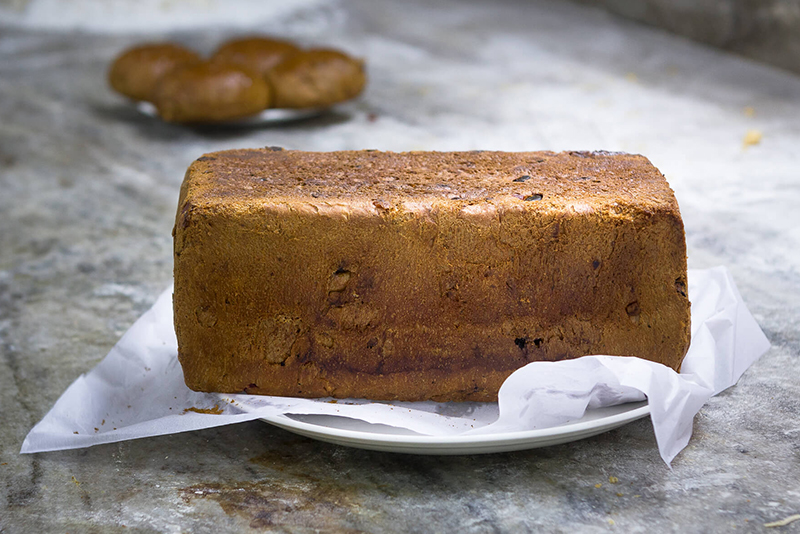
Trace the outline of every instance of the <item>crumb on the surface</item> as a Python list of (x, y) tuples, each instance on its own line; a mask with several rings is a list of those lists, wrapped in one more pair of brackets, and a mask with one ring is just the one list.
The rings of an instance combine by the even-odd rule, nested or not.
[(781, 520), (769, 523), (765, 523), (763, 527), (778, 527), (785, 526), (795, 521), (800, 520), (800, 514), (795, 514), (785, 518)]
[(758, 130), (752, 129), (747, 131), (743, 140), (743, 148), (746, 148), (750, 146), (756, 145), (760, 143), (763, 137), (763, 133)]
[(619, 481), (619, 479), (615, 476), (609, 476), (609, 483), (613, 484), (617, 484)]
[(223, 411), (217, 403), (213, 408), (200, 408), (192, 407), (184, 409), (183, 413), (192, 412), (204, 414), (208, 414), (221, 415)]

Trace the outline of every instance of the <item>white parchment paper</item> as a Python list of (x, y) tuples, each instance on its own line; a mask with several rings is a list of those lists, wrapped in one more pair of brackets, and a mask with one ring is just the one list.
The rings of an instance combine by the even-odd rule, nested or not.
[(692, 302), (692, 343), (679, 374), (664, 366), (637, 358), (598, 355), (560, 362), (534, 362), (513, 373), (501, 387), (498, 403), (374, 402), (360, 399), (338, 400), (196, 393), (186, 388), (177, 356), (177, 345), (172, 320), (171, 289), (166, 290), (92, 371), (78, 378), (27, 436), (20, 452), (29, 453), (86, 447), (100, 444), (212, 427), (271, 416), (291, 414), (321, 414), (342, 416), (404, 428), (424, 435), (466, 435), (509, 432), (551, 427), (581, 418), (586, 409), (648, 399), (659, 452), (667, 465), (686, 445), (691, 437), (693, 417), (710, 397), (735, 384), (744, 371), (770, 347), (768, 341), (745, 306), (727, 269), (719, 267), (709, 270), (689, 270), (689, 296)]

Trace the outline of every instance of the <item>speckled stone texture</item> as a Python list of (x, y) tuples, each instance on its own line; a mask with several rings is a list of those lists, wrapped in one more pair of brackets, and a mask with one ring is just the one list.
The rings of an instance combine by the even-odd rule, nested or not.
[[(160, 124), (130, 109), (104, 85), (107, 62), (142, 36), (98, 36), (1, 29), (0, 34), (0, 500), (0, 532), (432, 532), (763, 532), (763, 524), (800, 513), (800, 236), (798, 165), (800, 138), (800, 78), (570, 4), (535, 1), (514, 3), (353, 1), (261, 28), (309, 43), (331, 44), (366, 58), (371, 81), (363, 98), (316, 119), (261, 128), (206, 130)], [(366, 452), (311, 441), (258, 422), (81, 450), (21, 456), (17, 453), (25, 435), (76, 377), (92, 368), (172, 279), (171, 232), (180, 182), (189, 163), (206, 151), (275, 145), (304, 150), (375, 149), (396, 150), (620, 150), (644, 154), (667, 176), (680, 204), (686, 228), (690, 267), (728, 266), (774, 347), (734, 387), (711, 400), (696, 418), (692, 441), (668, 469), (659, 458), (649, 421), (642, 420), (597, 437), (559, 447), (506, 454), (466, 457), (416, 457)], [(209, 52), (231, 31), (162, 35)], [(800, 532), (800, 521), (774, 531)]]
[(577, 0), (585, 4), (603, 8), (627, 18), (665, 29), (692, 39), (728, 50), (796, 72), (800, 72), (800, 0), (706, 0), (698, 2), (687, 2), (671, 0), (641, 0), (633, 2), (616, 0)]

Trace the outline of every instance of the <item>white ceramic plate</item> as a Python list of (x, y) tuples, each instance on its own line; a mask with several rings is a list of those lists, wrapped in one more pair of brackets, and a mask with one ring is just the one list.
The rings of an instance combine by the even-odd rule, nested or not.
[(566, 443), (590, 437), (613, 429), (648, 415), (650, 410), (647, 401), (642, 401), (589, 411), (579, 420), (552, 428), (490, 435), (460, 436), (427, 436), (387, 425), (373, 424), (351, 418), (327, 415), (281, 415), (261, 419), (266, 422), (298, 434), (331, 443), (364, 449), (401, 453), (432, 455), (480, 454), (523, 450)]
[[(307, 109), (267, 109), (256, 115), (240, 119), (207, 123), (200, 123), (206, 126), (229, 126), (233, 127), (242, 126), (252, 126), (264, 124), (287, 122), (305, 119), (320, 115), (325, 112), (327, 108), (309, 108)], [(137, 110), (143, 114), (155, 118), (159, 118), (157, 111), (154, 105), (149, 102), (141, 101), (136, 103)]]

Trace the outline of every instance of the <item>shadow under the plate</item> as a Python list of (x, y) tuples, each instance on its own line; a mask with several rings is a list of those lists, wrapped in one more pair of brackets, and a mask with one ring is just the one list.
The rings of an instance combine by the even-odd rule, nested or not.
[(149, 108), (126, 102), (114, 104), (91, 102), (87, 104), (91, 112), (105, 121), (127, 123), (138, 128), (143, 136), (159, 139), (174, 139), (184, 133), (189, 133), (213, 140), (223, 140), (239, 137), (255, 131), (271, 129), (292, 130), (307, 130), (332, 126), (349, 121), (353, 115), (333, 108), (317, 110), (303, 110), (295, 113), (290, 110), (266, 110), (262, 117), (254, 117), (241, 120), (221, 123), (207, 123), (185, 124), (169, 123), (161, 120), (151, 110), (144, 112)]

